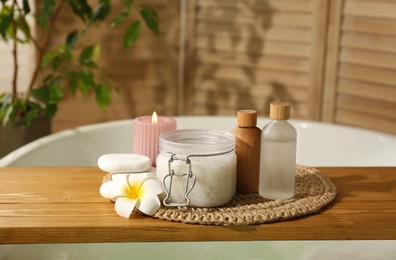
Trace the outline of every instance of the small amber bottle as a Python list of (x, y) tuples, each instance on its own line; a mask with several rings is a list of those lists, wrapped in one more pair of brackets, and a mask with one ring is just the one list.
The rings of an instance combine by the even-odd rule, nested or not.
[(257, 122), (257, 111), (253, 110), (239, 110), (237, 114), (237, 122), (238, 126), (232, 130), (232, 134), (236, 137), (237, 172), (237, 193), (247, 194), (248, 193), (258, 193), (259, 183), (260, 155), (260, 148), (261, 130), (256, 126)]

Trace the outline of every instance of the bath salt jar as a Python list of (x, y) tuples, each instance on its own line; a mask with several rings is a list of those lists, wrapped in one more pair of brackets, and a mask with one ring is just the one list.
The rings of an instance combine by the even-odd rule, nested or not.
[(159, 144), (160, 152), (157, 157), (156, 165), (157, 165), (156, 171), (157, 177), (163, 184), (166, 196), (163, 202), (165, 206), (217, 207), (228, 203), (233, 197), (236, 191), (236, 168), (235, 137), (231, 134), (226, 132), (215, 130), (193, 129), (186, 129), (167, 132), (161, 135), (159, 139)]

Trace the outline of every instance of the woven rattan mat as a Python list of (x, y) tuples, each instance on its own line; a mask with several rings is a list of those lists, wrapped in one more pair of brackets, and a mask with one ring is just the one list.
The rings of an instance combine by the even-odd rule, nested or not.
[(288, 220), (317, 212), (334, 200), (337, 193), (336, 187), (327, 177), (323, 175), (315, 168), (300, 166), (296, 166), (296, 184), (295, 195), (292, 199), (284, 200), (268, 200), (263, 198), (257, 194), (236, 194), (231, 202), (222, 207), (214, 208), (178, 207), (162, 207), (153, 217), (165, 220), (194, 224), (215, 225), (231, 226), (229, 225), (246, 225), (257, 224)]

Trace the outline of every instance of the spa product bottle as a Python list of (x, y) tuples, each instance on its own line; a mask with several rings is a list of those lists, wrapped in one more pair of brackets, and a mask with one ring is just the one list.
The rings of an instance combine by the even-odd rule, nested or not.
[(287, 199), (294, 196), (295, 186), (296, 149), (296, 144), (297, 134), (295, 128), (287, 121), (290, 117), (290, 104), (282, 102), (273, 102), (270, 106), (270, 118), (273, 120), (263, 128), (261, 136), (260, 177), (259, 194), (263, 197), (270, 199)]
[(253, 110), (239, 110), (237, 114), (237, 122), (238, 126), (232, 130), (232, 134), (236, 137), (237, 172), (237, 193), (258, 193), (259, 181), (260, 144), (261, 134), (261, 130), (256, 127), (257, 121), (257, 111)]

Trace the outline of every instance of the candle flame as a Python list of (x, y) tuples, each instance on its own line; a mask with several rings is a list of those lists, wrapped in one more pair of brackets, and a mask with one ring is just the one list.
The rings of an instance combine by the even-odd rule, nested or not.
[(152, 124), (157, 124), (158, 120), (157, 114), (154, 110), (152, 117)]

